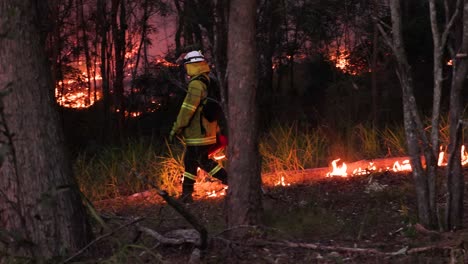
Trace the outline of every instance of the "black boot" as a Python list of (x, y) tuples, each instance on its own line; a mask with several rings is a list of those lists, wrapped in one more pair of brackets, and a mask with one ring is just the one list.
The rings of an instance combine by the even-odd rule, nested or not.
[(193, 201), (192, 192), (193, 194), (194, 189), (194, 185), (195, 181), (191, 179), (185, 177), (182, 186), (182, 193), (178, 200), (182, 202), (183, 203), (192, 203)]

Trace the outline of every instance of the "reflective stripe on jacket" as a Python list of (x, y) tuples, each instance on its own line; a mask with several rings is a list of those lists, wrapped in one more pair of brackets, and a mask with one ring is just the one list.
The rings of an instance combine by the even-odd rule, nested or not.
[[(192, 79), (189, 83), (187, 93), (179, 112), (177, 119), (172, 129), (175, 134), (182, 133), (186, 145), (193, 146), (211, 145), (216, 143), (217, 122), (208, 122), (201, 114), (203, 99), (207, 96), (207, 87), (202, 81), (195, 79), (201, 75), (197, 75), (190, 78)], [(207, 73), (201, 73), (207, 76)]]

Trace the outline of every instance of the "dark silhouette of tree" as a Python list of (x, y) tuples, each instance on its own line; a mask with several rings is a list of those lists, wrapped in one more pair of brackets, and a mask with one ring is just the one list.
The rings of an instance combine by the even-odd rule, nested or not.
[(459, 13), (462, 20), (456, 28), (454, 34), (459, 36), (453, 40), (450, 46), (451, 56), (453, 62), (450, 98), (449, 123), (450, 139), (448, 150), (449, 155), (447, 167), (447, 190), (446, 225), (449, 230), (462, 229), (464, 210), (464, 190), (465, 182), (460, 162), (461, 158), (461, 148), (462, 142), (461, 138), (463, 125), (463, 99), (462, 92), (466, 82), (466, 78), (468, 71), (468, 0), (458, 1), (453, 11)]
[[(436, 159), (431, 149), (429, 140), (425, 132), (417, 106), (414, 91), (414, 86), (413, 71), (409, 62), (403, 37), (402, 14), (400, 0), (393, 0), (389, 2), (391, 14), (391, 36), (387, 35), (382, 26), (383, 25), (379, 25), (380, 30), (394, 54), (397, 65), (397, 74), (401, 85), (402, 91), (404, 122), (405, 134), (410, 158), (417, 197), (418, 214), (419, 220), (425, 227), (434, 228), (437, 226), (437, 218), (435, 204), (430, 199), (436, 196), (430, 192), (435, 191), (430, 187), (435, 185), (435, 173)], [(421, 158), (421, 154), (425, 154), (425, 158), (427, 171), (424, 169)]]
[(0, 109), (0, 145), (9, 147), (9, 152), (0, 169), (0, 217), (2, 233), (2, 263), (12, 263), (10, 256), (21, 256), (44, 260), (79, 250), (90, 241), (91, 231), (87, 221), (86, 214), (77, 185), (72, 175), (71, 164), (64, 146), (64, 136), (59, 124), (59, 118), (51, 89), (53, 85), (50, 68), (45, 53), (45, 37), (40, 34), (48, 30), (47, 1), (0, 1), (0, 22), (2, 26), (0, 30), (0, 93), (5, 94)]
[(257, 41), (256, 39), (258, 55), (258, 102), (260, 109), (266, 110), (259, 116), (260, 120), (260, 128), (266, 128), (271, 122), (273, 117), (271, 113), (273, 96), (273, 55), (275, 54), (275, 50), (280, 45), (276, 45), (281, 38), (281, 32), (280, 27), (282, 23), (283, 16), (282, 15), (280, 1), (270, 1), (266, 0), (259, 2), (257, 21)]
[(124, 96), (124, 82), (125, 74), (124, 70), (125, 64), (126, 42), (127, 25), (126, 16), (126, 9), (125, 0), (112, 0), (111, 9), (111, 24), (113, 41), (115, 65), (115, 77), (113, 80), (114, 111), (117, 113), (116, 128), (115, 132), (120, 133), (115, 139), (122, 139), (122, 134), (124, 131), (124, 123), (126, 107)]
[[(397, 65), (397, 74), (401, 83), (404, 114), (405, 133), (410, 156), (417, 197), (419, 222), (430, 228), (437, 228), (441, 222), (437, 213), (439, 209), (436, 202), (438, 191), (436, 183), (438, 165), (436, 160), (439, 150), (439, 137), (440, 109), (443, 79), (444, 54), (448, 47), (452, 51), (452, 58), (454, 62), (450, 95), (450, 106), (449, 113), (450, 133), (448, 153), (449, 155), (447, 169), (447, 201), (445, 227), (451, 230), (461, 228), (463, 216), (463, 196), (464, 182), (461, 167), (461, 154), (462, 104), (462, 89), (465, 77), (468, 71), (468, 65), (465, 57), (468, 50), (468, 22), (466, 22), (468, 15), (463, 14), (463, 23), (457, 23), (460, 19), (459, 14), (464, 6), (464, 12), (468, 12), (468, 4), (460, 1), (452, 8), (447, 4), (444, 11), (445, 19), (441, 26), (438, 17), (438, 7), (435, 1), (429, 0), (429, 13), (431, 24), (433, 44), (433, 72), (434, 80), (431, 128), (430, 139), (426, 134), (416, 102), (414, 88), (413, 70), (409, 61), (403, 36), (403, 27), (404, 13), (398, 0), (391, 0), (390, 5), (392, 25), (392, 36), (387, 35), (383, 27), (379, 25), (380, 31), (393, 51)], [(455, 24), (462, 24), (463, 28), (459, 28), (461, 38), (451, 40), (452, 46), (447, 46), (450, 36), (457, 36)], [(422, 163), (421, 155), (424, 155), (425, 164)], [(410, 6), (406, 6), (407, 11)]]
[(259, 225), (262, 212), (261, 193), (261, 183), (258, 147), (258, 122), (256, 104), (257, 72), (255, 38), (256, 1), (231, 0), (229, 19), (228, 62), (228, 95), (229, 99), (228, 112), (230, 142), (228, 152), (230, 161), (228, 169), (229, 173), (228, 216), (228, 226), (233, 227), (240, 225)]

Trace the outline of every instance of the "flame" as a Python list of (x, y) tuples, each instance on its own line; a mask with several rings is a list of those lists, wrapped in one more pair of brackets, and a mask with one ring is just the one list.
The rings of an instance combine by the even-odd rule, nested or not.
[(275, 183), (275, 186), (280, 186), (278, 185), (285, 186), (290, 186), (290, 184), (285, 182), (284, 176), (283, 175), (277, 183)]
[(157, 65), (161, 65), (167, 67), (180, 67), (178, 66), (180, 65), (169, 62), (166, 60), (162, 58), (158, 58), (157, 60), (156, 58), (156, 63)]
[(226, 195), (226, 191), (228, 188), (226, 185), (222, 190), (218, 191), (218, 192), (214, 190), (206, 192), (208, 198), (212, 198), (217, 197), (224, 196)]
[(373, 171), (376, 171), (377, 169), (377, 168), (373, 162), (370, 162), (368, 167), (364, 169), (363, 169), (360, 167), (356, 169), (353, 170), (352, 175), (366, 175)]
[(468, 164), (468, 154), (465, 150), (465, 147), (466, 146), (462, 145), (461, 150), (461, 158), (462, 162), (461, 160), (462, 166), (463, 166), (467, 164)]
[[(96, 102), (94, 96), (89, 97), (87, 92), (79, 91), (66, 91), (61, 95), (59, 88), (60, 87), (56, 87), (56, 100), (59, 105), (63, 107), (70, 108), (87, 108), (91, 106)], [(98, 102), (100, 100), (102, 96), (100, 92), (96, 92), (96, 98)]]
[[(96, 101), (94, 95), (94, 91), (89, 97), (88, 88), (85, 84), (91, 81), (102, 81), (102, 76), (98, 74), (90, 78), (85, 71), (81, 71), (77, 79), (65, 79), (57, 83), (55, 90), (55, 97), (58, 104), (63, 107), (70, 108), (75, 108), (80, 109), (87, 108), (91, 106), (102, 98), (102, 94), (100, 91), (96, 91)], [(78, 61), (78, 65), (82, 65), (81, 61)], [(79, 84), (77, 80), (78, 79), (82, 80)]]
[(410, 160), (404, 160), (400, 166), (400, 163), (397, 161), (395, 162), (392, 170), (396, 172), (399, 171), (411, 171), (412, 169), (411, 165), (409, 161)]
[[(440, 150), (438, 158), (438, 166), (442, 166), (444, 164), (444, 160), (445, 154), (443, 150), (442, 151), (442, 147), (441, 145)], [(464, 147), (463, 145), (462, 152)], [(463, 155), (463, 152), (462, 153)]]
[(326, 177), (336, 176), (347, 177), (347, 167), (346, 163), (342, 162), (344, 163), (340, 166), (337, 166), (337, 162), (341, 160), (340, 159), (336, 159), (331, 162), (333, 168), (332, 172), (327, 173)]
[(350, 52), (345, 48), (344, 47), (340, 47), (340, 48), (331, 53), (330, 54), (330, 60), (334, 63), (336, 68), (345, 73), (347, 73), (352, 75), (356, 75), (359, 73), (355, 70), (351, 69), (352, 64), (351, 66), (349, 59)]
[(337, 69), (344, 73), (352, 75), (358, 75), (366, 71), (371, 72), (364, 64), (358, 61), (354, 62), (351, 61), (351, 51), (344, 46), (334, 47), (328, 54), (328, 59), (334, 64)]
[[(374, 171), (380, 171), (384, 170), (389, 171), (391, 170), (395, 172), (408, 171), (413, 171), (409, 160), (407, 159), (400, 161), (396, 161), (391, 168), (377, 168), (374, 163), (370, 162), (368, 167), (365, 169), (360, 168), (354, 169), (352, 173), (348, 175), (347, 169), (347, 165), (343, 162), (341, 166), (338, 166), (337, 163), (341, 159), (336, 159), (331, 162), (332, 167), (332, 171), (326, 174), (327, 177), (336, 176), (346, 177), (349, 175), (353, 176), (360, 175), (366, 175)], [(468, 153), (464, 145), (462, 145), (461, 150), (461, 162), (462, 166), (468, 165)], [(445, 160), (446, 155), (441, 146), (441, 150), (438, 157), (438, 166), (445, 166), (448, 164)]]

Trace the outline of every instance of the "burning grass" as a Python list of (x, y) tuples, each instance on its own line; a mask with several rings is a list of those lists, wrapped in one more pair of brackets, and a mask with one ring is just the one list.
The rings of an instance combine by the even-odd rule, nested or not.
[[(403, 128), (399, 127), (393, 129), (389, 127), (378, 131), (367, 125), (359, 124), (352, 129), (353, 133), (346, 136), (346, 140), (340, 135), (324, 127), (314, 128), (294, 122), (289, 125), (278, 125), (274, 126), (260, 138), (259, 150), (262, 157), (262, 173), (263, 183), (268, 186), (285, 185), (307, 181), (309, 176), (318, 177), (332, 176), (359, 175), (392, 170), (402, 170), (408, 166), (404, 164), (405, 159), (392, 157), (405, 155)], [(164, 189), (171, 195), (177, 195), (180, 190), (180, 182), (183, 171), (183, 146), (179, 144), (168, 145), (163, 141), (148, 141), (143, 139), (132, 141), (120, 147), (109, 147), (93, 153), (83, 152), (76, 159), (74, 169), (80, 186), (85, 195), (93, 201), (124, 196), (145, 191), (150, 188), (135, 176), (135, 172), (143, 174), (151, 181)], [(391, 163), (379, 164), (377, 168), (373, 163), (380, 157), (385, 157), (388, 161), (390, 156)], [(199, 183), (207, 185), (204, 177), (200, 177)], [(206, 188), (205, 193), (211, 193), (218, 190)], [(352, 160), (362, 160), (357, 163)], [(227, 165), (227, 161), (222, 161)]]
[[(275, 127), (261, 138), (260, 148), (264, 164), (262, 176), (265, 193), (263, 197), (265, 227), (250, 227), (250, 236), (244, 241), (231, 241), (224, 236), (225, 228), (223, 185), (202, 173), (197, 178), (195, 201), (189, 208), (207, 228), (213, 242), (203, 257), (206, 263), (271, 263), (343, 263), (447, 263), (451, 251), (467, 232), (461, 230), (455, 234), (426, 235), (417, 230), (413, 180), (409, 171), (394, 171), (392, 166), (397, 161), (402, 162), (401, 157), (371, 160), (376, 168), (371, 171), (370, 160), (350, 162), (346, 159), (348, 177), (325, 177), (332, 168), (328, 166), (313, 168), (329, 164), (336, 154), (331, 146), (342, 142), (331, 140), (332, 134), (323, 129), (307, 129), (296, 124)], [(183, 148), (180, 144), (169, 147), (163, 142), (134, 141), (122, 147), (105, 149), (95, 154), (81, 154), (75, 164), (75, 170), (82, 190), (95, 204), (108, 223), (117, 227), (122, 226), (122, 219), (146, 218), (142, 223), (160, 232), (191, 227), (185, 220), (162, 200), (155, 191), (135, 177), (135, 172), (141, 173), (175, 196), (180, 189), (180, 176), (183, 170), (182, 163)], [(189, 244), (176, 247), (160, 246), (148, 237), (138, 236), (129, 228), (122, 231), (110, 241), (103, 241), (99, 258), (108, 263), (154, 261), (158, 262), (187, 263), (192, 248)], [(358, 157), (384, 157), (404, 150), (401, 130), (368, 131), (369, 127), (361, 125), (354, 129), (352, 149), (359, 153), (357, 146), (363, 149)], [(371, 254), (357, 254), (346, 250), (358, 248), (377, 250), (381, 252), (397, 252), (405, 248), (423, 248), (428, 245), (435, 248), (417, 255), (379, 256)], [(311, 244), (329, 248), (311, 250)], [(353, 173), (359, 167), (366, 173)], [(442, 208), (445, 198), (441, 196), (439, 200)], [(439, 185), (442, 189), (444, 179), (440, 178)], [(378, 166), (391, 169), (378, 170)], [(337, 167), (346, 163), (336, 162)], [(288, 244), (281, 241), (294, 241)]]

